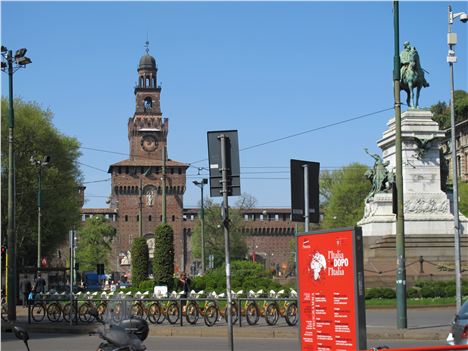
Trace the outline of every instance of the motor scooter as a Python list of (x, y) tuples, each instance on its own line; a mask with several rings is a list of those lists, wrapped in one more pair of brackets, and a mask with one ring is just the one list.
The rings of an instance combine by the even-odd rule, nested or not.
[[(146, 350), (146, 346), (142, 342), (147, 338), (149, 331), (149, 327), (147, 322), (140, 318), (131, 317), (122, 321), (116, 325), (106, 324), (98, 315), (97, 310), (93, 315), (101, 325), (99, 329), (95, 332), (90, 333), (90, 335), (98, 335), (105, 342), (101, 342), (96, 351), (142, 351)], [(16, 337), (24, 342), (28, 351), (30, 351), (29, 344), (28, 346), (29, 335), (27, 331), (23, 328), (16, 326), (13, 329)]]

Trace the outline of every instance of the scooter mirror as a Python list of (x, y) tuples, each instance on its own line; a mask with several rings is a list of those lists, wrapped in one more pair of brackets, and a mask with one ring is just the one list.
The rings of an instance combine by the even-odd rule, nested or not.
[(22, 340), (26, 343), (29, 339), (29, 335), (27, 331), (21, 327), (15, 326), (13, 329), (16, 337), (21, 340)]

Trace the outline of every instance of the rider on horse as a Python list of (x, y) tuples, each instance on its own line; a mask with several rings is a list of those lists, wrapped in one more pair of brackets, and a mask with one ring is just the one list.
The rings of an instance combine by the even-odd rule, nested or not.
[(419, 55), (415, 47), (411, 47), (410, 43), (406, 40), (404, 43), (404, 49), (400, 55), (400, 82), (404, 83), (405, 74), (408, 69), (414, 70), (417, 74), (422, 80), (422, 87), (428, 87), (429, 85), (424, 76), (424, 71), (420, 64)]

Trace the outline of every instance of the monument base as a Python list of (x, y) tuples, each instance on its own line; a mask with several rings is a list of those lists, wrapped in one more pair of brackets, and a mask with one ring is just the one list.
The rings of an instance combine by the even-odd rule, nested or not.
[[(407, 285), (409, 287), (413, 286), (416, 281), (423, 280), (451, 280), (455, 279), (455, 264), (454, 235), (405, 235), (405, 250)], [(364, 259), (365, 281), (366, 288), (377, 287), (389, 287), (394, 288), (395, 284), (397, 263), (396, 258), (396, 238), (393, 234), (383, 236), (368, 236), (364, 238)], [(468, 279), (468, 262), (467, 257), (463, 253), (468, 252), (468, 236), (462, 236), (460, 242), (460, 250), (462, 254), (462, 279)]]

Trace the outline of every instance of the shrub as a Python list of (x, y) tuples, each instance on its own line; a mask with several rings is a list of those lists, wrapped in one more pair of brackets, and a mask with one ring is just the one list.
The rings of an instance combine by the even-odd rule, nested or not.
[(370, 289), (366, 289), (365, 298), (368, 299), (391, 299), (396, 297), (396, 291), (390, 288), (368, 288)]
[(143, 280), (139, 285), (139, 289), (143, 291), (148, 291), (152, 292), (155, 285), (154, 280)]
[(174, 236), (172, 227), (167, 224), (160, 224), (155, 231), (155, 245), (153, 263), (153, 276), (156, 285), (166, 285), (169, 291), (173, 289), (174, 285), (174, 281), (173, 277), (174, 273), (174, 253), (173, 238)]
[(412, 288), (407, 289), (407, 297), (410, 298), (420, 298), (421, 296), (420, 290), (422, 289), (416, 287), (412, 287)]
[(134, 239), (131, 251), (132, 262), (132, 286), (139, 287), (140, 283), (145, 280), (148, 276), (149, 253), (147, 244), (146, 239), (140, 237)]
[[(235, 291), (243, 289), (245, 293), (249, 290), (257, 290), (262, 289), (265, 291), (282, 289), (281, 285), (273, 280), (270, 273), (264, 269), (263, 265), (250, 261), (231, 261), (231, 289)], [(219, 293), (225, 291), (226, 285), (225, 267), (224, 265), (208, 272), (203, 277), (193, 277), (191, 288), (195, 290), (215, 291)]]

